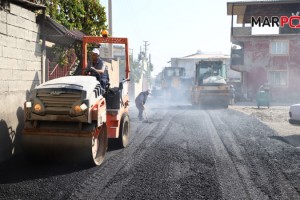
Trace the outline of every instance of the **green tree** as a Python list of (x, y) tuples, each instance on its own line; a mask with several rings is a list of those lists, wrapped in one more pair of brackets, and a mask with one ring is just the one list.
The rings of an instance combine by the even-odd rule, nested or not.
[(130, 77), (134, 82), (138, 83), (140, 80), (142, 76), (142, 74), (145, 74), (146, 72), (140, 65), (139, 61), (137, 60), (133, 60), (131, 63), (130, 68), (131, 66), (131, 72), (130, 76), (132, 77)]
[[(99, 0), (46, 0), (46, 14), (50, 16), (54, 20), (60, 24), (71, 30), (77, 29), (77, 30), (81, 31), (87, 35), (100, 35), (101, 31), (102, 30), (107, 28), (105, 24), (107, 19), (106, 18), (105, 8), (99, 3)], [(70, 61), (68, 54), (70, 54), (70, 49), (56, 45), (51, 51), (59, 58), (58, 60), (59, 66), (69, 66), (73, 63), (68, 62)], [(81, 44), (71, 44), (80, 59), (81, 53)]]
[[(138, 60), (134, 60), (130, 59), (130, 81), (138, 83), (140, 81), (143, 71), (139, 64)], [(119, 72), (120, 78), (125, 78), (125, 60), (120, 60), (119, 65)]]
[(50, 16), (53, 19), (67, 28), (72, 30), (77, 29), (83, 32), (88, 35), (100, 35), (102, 29), (107, 29), (105, 23), (107, 19), (106, 18), (105, 8), (100, 4), (98, 0), (46, 0), (46, 14)]

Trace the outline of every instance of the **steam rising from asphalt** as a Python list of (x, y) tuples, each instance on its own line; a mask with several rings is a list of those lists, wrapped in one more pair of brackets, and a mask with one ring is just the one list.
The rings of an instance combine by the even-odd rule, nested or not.
[(148, 98), (146, 105), (147, 108), (151, 108), (172, 109), (176, 108), (197, 109), (222, 109), (221, 104), (218, 98), (214, 97), (208, 98), (210, 97), (206, 97), (206, 102), (202, 105), (192, 105), (191, 96), (191, 90), (187, 90), (179, 93), (177, 89), (176, 91), (170, 91), (167, 93), (160, 93), (157, 95), (154, 90), (154, 92)]
[(191, 95), (190, 91), (186, 90), (185, 91), (179, 90), (170, 90), (166, 91), (157, 91), (159, 92), (153, 91), (151, 96), (149, 96), (149, 103), (155, 105), (161, 105), (165, 106), (172, 105), (172, 106), (177, 105), (184, 105), (191, 104)]

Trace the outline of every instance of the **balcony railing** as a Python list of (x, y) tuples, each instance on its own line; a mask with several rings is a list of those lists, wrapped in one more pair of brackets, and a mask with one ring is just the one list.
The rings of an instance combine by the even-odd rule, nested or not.
[(74, 60), (72, 64), (69, 66), (64, 67), (60, 67), (59, 64), (56, 64), (53, 68), (49, 67), (51, 66), (51, 64), (49, 61), (48, 67), (49, 71), (48, 72), (48, 80), (50, 80), (61, 77), (68, 76), (75, 66), (76, 62), (76, 60)]

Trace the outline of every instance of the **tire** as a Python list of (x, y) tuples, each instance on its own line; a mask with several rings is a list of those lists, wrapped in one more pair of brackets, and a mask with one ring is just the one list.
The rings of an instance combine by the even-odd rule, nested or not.
[(128, 146), (130, 130), (130, 122), (128, 114), (123, 114), (120, 125), (119, 134), (119, 138), (118, 138), (116, 143), (118, 148), (124, 148)]
[[(91, 144), (93, 164), (98, 166), (101, 165), (104, 160), (108, 144), (107, 134), (107, 130), (106, 125), (101, 126), (103, 127), (98, 128), (99, 132), (100, 131), (97, 137), (93, 136), (92, 139), (92, 144)], [(95, 135), (95, 131), (97, 131), (97, 128), (96, 130), (95, 128), (93, 135)]]

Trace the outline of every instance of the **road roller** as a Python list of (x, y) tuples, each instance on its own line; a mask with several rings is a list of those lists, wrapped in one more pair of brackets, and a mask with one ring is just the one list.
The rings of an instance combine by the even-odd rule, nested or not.
[[(35, 161), (49, 157), (56, 159), (61, 156), (65, 158), (73, 158), (96, 165), (100, 165), (103, 161), (108, 147), (108, 139), (116, 147), (123, 148), (128, 145), (130, 130), (128, 86), (130, 68), (129, 64), (128, 43), (127, 38), (106, 37), (94, 36), (84, 36), (82, 43), (82, 74), (74, 76), (70, 76), (62, 77), (48, 81), (40, 85), (33, 89), (29, 97), (24, 104), (25, 120), (25, 125), (22, 133), (23, 149), (26, 157)], [(118, 85), (114, 87), (110, 86), (103, 88), (95, 76), (92, 76), (87, 67), (88, 47), (95, 45), (108, 44), (114, 44), (123, 45), (125, 50), (125, 76), (122, 81), (118, 81)], [(119, 76), (119, 73), (113, 75)]]
[(229, 86), (226, 81), (227, 77), (226, 70), (226, 66), (222, 60), (216, 59), (211, 60), (203, 60), (199, 61), (196, 65), (195, 76), (194, 86), (192, 87), (191, 100), (192, 105), (198, 105), (212, 107), (217, 107), (228, 108), (230, 97), (230, 90)]

